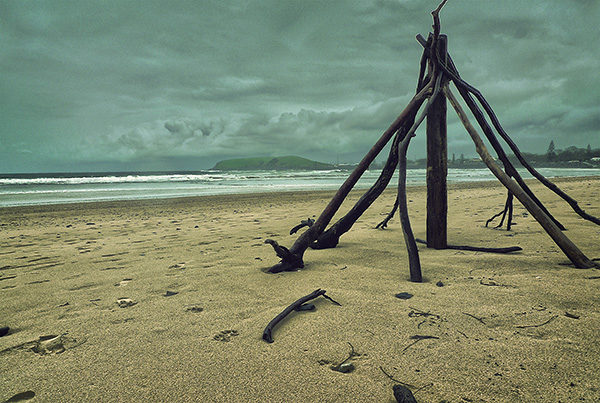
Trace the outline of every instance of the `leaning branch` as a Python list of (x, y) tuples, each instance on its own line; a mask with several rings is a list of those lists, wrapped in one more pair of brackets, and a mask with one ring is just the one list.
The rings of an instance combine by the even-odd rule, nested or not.
[(443, 90), (445, 95), (452, 105), (464, 126), (475, 144), (478, 153), (483, 161), (503, 185), (513, 194), (541, 225), (548, 234), (577, 268), (589, 268), (599, 266), (586, 257), (573, 242), (564, 235), (558, 227), (529, 196), (526, 192), (499, 167), (487, 150), (480, 136), (470, 122), (467, 116), (454, 95), (446, 85)]
[(417, 111), (430, 94), (433, 86), (430, 81), (418, 94), (414, 96), (402, 112), (364, 157), (358, 165), (341, 186), (316, 221), (308, 230), (301, 234), (289, 250), (295, 257), (294, 259), (283, 260), (269, 269), (268, 273), (277, 273), (285, 271), (292, 271), (303, 267), (303, 255), (306, 250), (323, 232), (339, 208), (346, 197), (375, 158), (404, 123), (408, 117)]

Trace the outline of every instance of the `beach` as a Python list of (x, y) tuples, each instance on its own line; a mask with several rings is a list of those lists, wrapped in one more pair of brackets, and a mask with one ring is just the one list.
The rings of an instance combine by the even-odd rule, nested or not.
[[(291, 228), (310, 217), (317, 218), (335, 192), (315, 191), (209, 196), (167, 199), (28, 206), (0, 208), (0, 326), (11, 327), (8, 334), (0, 338), (0, 403), (18, 394), (35, 402), (395, 402), (391, 386), (401, 382), (409, 385), (418, 402), (600, 402), (600, 269), (575, 269), (534, 218), (515, 200), (512, 230), (485, 228), (485, 222), (504, 207), (507, 192), (497, 181), (449, 185), (448, 243), (487, 247), (521, 246), (523, 251), (505, 254), (429, 249), (419, 244), (424, 283), (410, 283), (406, 248), (397, 216), (385, 230), (374, 229), (392, 207), (397, 193), (388, 189), (342, 238), (336, 249), (306, 250), (304, 270), (269, 275), (265, 270), (279, 261), (271, 247), (263, 242), (270, 238), (289, 248), (298, 237), (288, 235)], [(537, 182), (527, 182), (549, 210), (568, 230), (564, 233), (590, 258), (600, 258), (600, 226), (581, 219), (564, 201)], [(589, 215), (600, 216), (600, 177), (555, 180)], [(294, 312), (274, 328), (272, 344), (261, 339), (264, 327), (291, 303), (319, 288), (342, 306), (322, 297), (314, 299), (314, 311)], [(408, 187), (409, 209), (414, 236), (425, 239), (426, 192), (423, 186)], [(333, 220), (340, 218), (364, 192), (353, 191)], [(355, 368), (347, 374), (332, 369), (345, 360)], [(396, 298), (397, 293), (412, 293), (411, 299)]]

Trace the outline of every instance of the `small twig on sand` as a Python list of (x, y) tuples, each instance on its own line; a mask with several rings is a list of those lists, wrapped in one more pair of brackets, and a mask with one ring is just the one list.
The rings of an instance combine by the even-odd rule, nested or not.
[[(340, 371), (340, 367), (351, 359), (361, 354), (356, 353), (354, 348), (352, 344), (349, 341), (348, 343), (351, 348), (351, 351), (346, 359), (345, 359), (340, 363), (337, 365), (332, 366), (331, 369), (335, 371)], [(342, 371), (340, 372), (344, 372), (346, 371)]]
[(403, 352), (405, 351), (412, 346), (420, 341), (428, 339), (438, 339), (440, 338), (436, 336), (420, 335), (413, 335), (415, 336), (410, 336), (410, 339), (415, 340), (415, 341), (407, 346), (402, 350)]
[(516, 328), (529, 328), (540, 327), (545, 325), (549, 323), (558, 317), (558, 315), (555, 315), (543, 323), (535, 325), (517, 325)]
[(380, 370), (390, 379), (393, 381), (410, 388), (415, 388), (415, 386), (409, 384), (398, 380), (394, 378), (385, 371), (382, 366), (379, 366)]
[(483, 320), (484, 319), (475, 316), (471, 314), (464, 312), (462, 313), (477, 320), (483, 324), (483, 325), (487, 325), (486, 324)]

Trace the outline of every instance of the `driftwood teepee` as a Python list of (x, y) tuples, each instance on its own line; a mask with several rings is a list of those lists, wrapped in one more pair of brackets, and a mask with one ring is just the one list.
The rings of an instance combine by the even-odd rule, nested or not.
[[(433, 31), (427, 39), (418, 34), (417, 39), (424, 49), (420, 64), (420, 72), (415, 95), (396, 119), (364, 157), (342, 185), (316, 221), (310, 220), (302, 222), (309, 228), (298, 237), (289, 250), (270, 239), (265, 241), (273, 246), (281, 261), (267, 270), (272, 273), (295, 270), (304, 267), (303, 254), (309, 247), (317, 249), (332, 248), (336, 246), (341, 235), (348, 231), (356, 221), (385, 189), (397, 166), (399, 170), (398, 195), (394, 209), (379, 226), (384, 228), (397, 207), (408, 252), (411, 281), (420, 282), (422, 278), (417, 246), (411, 229), (406, 200), (406, 151), (420, 124), (427, 118), (427, 156), (428, 162), (427, 189), (427, 241), (422, 241), (429, 247), (438, 249), (455, 248), (505, 253), (522, 249), (518, 247), (506, 248), (489, 248), (459, 247), (448, 245), (446, 224), (447, 208), (446, 182), (447, 166), (446, 125), (446, 99), (454, 109), (473, 141), (482, 160), (508, 191), (505, 209), (487, 222), (502, 214), (500, 226), (507, 216), (507, 229), (510, 229), (513, 197), (517, 198), (578, 269), (599, 266), (589, 259), (561, 232), (565, 228), (547, 210), (527, 185), (510, 161), (495, 133), (494, 129), (522, 164), (533, 176), (566, 201), (583, 218), (600, 225), (600, 219), (586, 214), (575, 201), (531, 167), (524, 159), (518, 148), (505, 131), (488, 103), (479, 91), (461, 78), (447, 50), (447, 37), (440, 34), (439, 13), (448, 0), (444, 0), (433, 12)], [(375, 158), (393, 137), (393, 142), (385, 165), (377, 181), (359, 200), (346, 215), (325, 231), (331, 220), (350, 191)], [(450, 81), (454, 85), (502, 163), (502, 169), (491, 155), (450, 88)]]

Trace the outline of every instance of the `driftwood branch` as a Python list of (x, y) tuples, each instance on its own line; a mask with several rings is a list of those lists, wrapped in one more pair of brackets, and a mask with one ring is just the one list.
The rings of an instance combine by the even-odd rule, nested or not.
[[(523, 249), (517, 246), (511, 247), (494, 248), (480, 247), (469, 246), (453, 245), (447, 245), (445, 249), (459, 250), (468, 251), (480, 252), (497, 253), (510, 253), (520, 251)], [(427, 244), (427, 240), (419, 239), (417, 237), (416, 241), (423, 244)]]
[(387, 214), (386, 218), (378, 224), (377, 224), (375, 228), (378, 229), (384, 229), (386, 228), (388, 223), (393, 217), (398, 207), (398, 200), (396, 199), (393, 206), (391, 211)]
[[(357, 202), (348, 212), (348, 213), (320, 235), (317, 239), (310, 247), (314, 249), (323, 249), (336, 247), (341, 236), (350, 230), (353, 225), (381, 194), (385, 189), (389, 183), (398, 164), (398, 145), (406, 136), (409, 129), (413, 126), (417, 111), (416, 109), (408, 115), (396, 134), (389, 152), (388, 157), (379, 177), (373, 185)], [(421, 61), (420, 72), (417, 87), (417, 94), (421, 91), (426, 84), (425, 75), (429, 52), (429, 48), (424, 48)], [(428, 75), (426, 78), (431, 79)], [(391, 215), (387, 220), (391, 219)]]
[[(472, 99), (470, 93), (479, 101), (500, 136), (507, 144), (518, 160), (527, 171), (539, 181), (569, 204), (574, 211), (583, 218), (600, 226), (600, 218), (587, 214), (584, 210), (579, 207), (578, 202), (563, 191), (555, 184), (550, 181), (541, 174), (526, 161), (516, 144), (511, 139), (503, 128), (491, 107), (479, 90), (461, 79), (449, 54), (447, 57), (448, 65), (440, 64), (440, 66), (456, 85), (461, 95), (473, 113), (493, 147), (497, 151), (496, 141), (492, 139), (495, 136), (489, 136), (487, 131), (491, 132), (487, 121)], [(513, 176), (530, 197), (540, 204), (533, 194), (524, 183), (518, 172), (506, 171), (509, 175)], [(424, 47), (428, 46), (428, 42), (421, 35), (417, 35), (417, 39)], [(559, 228), (564, 229), (552, 216), (547, 213), (555, 222)], [(501, 152), (498, 157), (505, 163), (503, 152)]]
[(430, 94), (433, 86), (429, 82), (419, 93), (415, 95), (401, 113), (359, 163), (355, 169), (341, 186), (312, 226), (308, 230), (301, 234), (289, 250), (292, 254), (296, 256), (293, 260), (290, 259), (284, 260), (268, 269), (268, 273), (278, 273), (284, 271), (292, 271), (304, 267), (296, 264), (297, 263), (303, 262), (303, 255), (307, 248), (319, 237), (331, 220), (341, 205), (345, 198), (375, 158), (404, 123), (409, 116), (416, 113)]
[(540, 327), (545, 325), (549, 323), (558, 317), (558, 315), (555, 315), (551, 317), (546, 321), (540, 324), (532, 325), (518, 325), (514, 327), (518, 328), (531, 328)]
[(280, 245), (275, 241), (271, 239), (267, 239), (263, 242), (271, 245), (276, 253), (277, 256), (281, 258), (281, 263), (284, 263), (291, 267), (298, 268), (303, 268), (305, 263), (301, 260), (303, 259), (297, 255), (292, 253), (289, 249), (285, 247)]
[(314, 249), (323, 249), (336, 247), (341, 236), (350, 230), (353, 225), (381, 194), (385, 189), (389, 183), (398, 164), (398, 143), (405, 138), (407, 132), (414, 122), (414, 114), (407, 117), (407, 119), (395, 136), (385, 165), (379, 177), (373, 185), (357, 202), (348, 212), (348, 213), (334, 224), (317, 239), (310, 247)]
[(425, 118), (431, 106), (440, 92), (440, 88), (443, 77), (439, 74), (435, 81), (435, 85), (433, 93), (424, 108), (418, 119), (416, 120), (404, 139), (400, 143), (398, 147), (398, 156), (399, 160), (398, 165), (399, 174), (397, 204), (405, 242), (408, 251), (410, 279), (413, 282), (422, 282), (422, 274), (418, 250), (410, 223), (408, 211), (406, 191), (406, 180), (407, 160), (406, 155), (408, 146), (411, 138), (415, 136), (415, 131)]
[(507, 198), (504, 209), (487, 220), (485, 225), (486, 227), (496, 218), (502, 215), (502, 217), (499, 223), (495, 228), (501, 228), (506, 218), (507, 222), (507, 232), (511, 229), (512, 224), (513, 208), (513, 197), (512, 193), (508, 192)]
[(585, 256), (577, 246), (564, 235), (558, 227), (515, 181), (502, 171), (488, 151), (476, 130), (472, 125), (457, 99), (448, 87), (444, 87), (444, 93), (454, 108), (456, 112), (476, 146), (477, 151), (483, 161), (498, 179), (521, 203), (540, 224), (549, 235), (576, 267), (581, 268), (587, 268), (596, 267), (597, 265)]
[(422, 282), (422, 275), (418, 250), (411, 227), (408, 211), (406, 191), (406, 153), (410, 138), (408, 136), (399, 144), (399, 162), (398, 167), (399, 171), (398, 190), (397, 202), (401, 225), (407, 250), (408, 251), (410, 279), (413, 282)]
[(315, 220), (311, 218), (306, 219), (308, 220), (302, 220), (301, 223), (293, 227), (290, 231), (290, 235), (292, 235), (296, 233), (299, 230), (304, 227), (310, 227), (314, 224)]
[(322, 296), (328, 299), (336, 305), (341, 306), (338, 302), (335, 301), (325, 294), (326, 290), (317, 289), (311, 293), (299, 299), (290, 305), (272, 320), (266, 327), (263, 332), (262, 339), (271, 344), (274, 341), (272, 337), (272, 332), (274, 327), (289, 314), (307, 302), (320, 296)]
[[(487, 112), (493, 115), (494, 113), (482, 94), (475, 88), (461, 79), (459, 74), (450, 55), (445, 53), (446, 63), (440, 63), (440, 67), (444, 72), (455, 84), (460, 94), (476, 119), (486, 137), (497, 154), (504, 167), (507, 174), (515, 179), (520, 186), (555, 223), (561, 230), (565, 229), (563, 225), (550, 214), (541, 202), (529, 188), (521, 176), (508, 157), (487, 121), (485, 117), (470, 94), (473, 93), (480, 102), (488, 107)], [(429, 46), (430, 40), (425, 40), (421, 35), (417, 35), (417, 39), (421, 45), (425, 47)], [(507, 134), (503, 131), (499, 133), (506, 142), (511, 141)], [(502, 128), (498, 122), (496, 127)]]

